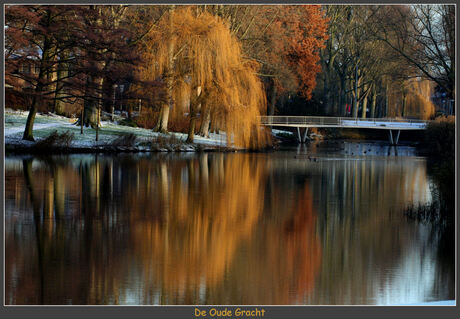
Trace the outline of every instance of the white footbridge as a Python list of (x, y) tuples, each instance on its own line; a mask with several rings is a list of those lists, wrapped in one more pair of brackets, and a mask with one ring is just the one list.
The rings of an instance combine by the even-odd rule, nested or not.
[[(298, 141), (301, 143), (305, 143), (307, 138), (308, 128), (316, 127), (317, 128), (323, 127), (328, 128), (358, 128), (373, 129), (388, 130), (390, 145), (397, 145), (399, 140), (401, 130), (422, 130), (426, 129), (427, 125), (430, 121), (406, 119), (380, 118), (361, 118), (339, 117), (296, 116), (262, 116), (260, 117), (262, 125), (273, 127), (293, 127), (297, 128)], [(301, 135), (301, 128), (303, 132)]]

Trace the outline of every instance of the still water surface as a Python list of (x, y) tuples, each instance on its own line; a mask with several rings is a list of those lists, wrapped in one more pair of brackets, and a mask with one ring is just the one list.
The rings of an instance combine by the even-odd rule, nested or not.
[(430, 203), (435, 186), (427, 173), (426, 159), (416, 156), (412, 147), (389, 148), (383, 144), (346, 142), (330, 144), (312, 144), (271, 153), (234, 153), (111, 155), (81, 155), (38, 157), (7, 157), (5, 161), (5, 271), (7, 304), (339, 304), (411, 304), (435, 300), (454, 299), (454, 264), (439, 250), (440, 238), (433, 225), (409, 220), (403, 210), (410, 205)]

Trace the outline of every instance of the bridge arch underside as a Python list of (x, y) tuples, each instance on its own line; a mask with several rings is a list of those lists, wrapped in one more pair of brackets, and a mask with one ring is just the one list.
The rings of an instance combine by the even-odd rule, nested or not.
[(398, 145), (399, 140), (401, 131), (418, 131), (423, 130), (426, 128), (416, 127), (411, 127), (403, 126), (399, 127), (395, 125), (393, 126), (360, 126), (348, 126), (326, 125), (311, 125), (307, 124), (299, 125), (285, 125), (269, 124), (265, 124), (265, 126), (275, 127), (280, 128), (296, 128), (298, 141), (300, 143), (305, 143), (308, 138), (308, 128), (326, 128), (349, 129), (363, 129), (380, 130), (384, 130), (388, 131), (388, 139), (391, 145)]

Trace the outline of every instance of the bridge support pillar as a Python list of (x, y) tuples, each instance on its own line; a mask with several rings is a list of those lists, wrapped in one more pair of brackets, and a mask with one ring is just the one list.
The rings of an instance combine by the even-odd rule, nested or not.
[(297, 127), (297, 134), (299, 143), (305, 143), (307, 139), (308, 127), (306, 127), (304, 132), (301, 136), (301, 132), (300, 127)]
[(394, 140), (393, 135), (393, 130), (389, 130), (389, 139), (390, 145), (397, 145), (399, 140), (400, 134), (400, 130), (397, 130), (396, 136)]
[(395, 145), (397, 145), (399, 140), (400, 134), (401, 131), (399, 130), (398, 129), (395, 141)]

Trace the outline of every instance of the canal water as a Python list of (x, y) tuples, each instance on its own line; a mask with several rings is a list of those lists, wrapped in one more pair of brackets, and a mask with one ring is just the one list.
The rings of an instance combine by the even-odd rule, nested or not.
[(405, 212), (409, 207), (430, 204), (437, 193), (437, 187), (429, 173), (426, 158), (415, 156), (415, 149), (408, 146), (389, 147), (386, 143), (337, 142), (285, 148), (273, 153), (244, 153), (76, 155), (34, 157), (28, 156), (6, 156), (5, 164), (5, 304), (226, 304), (266, 304), (345, 305), (354, 304), (403, 305), (454, 298), (455, 276), (453, 251), (444, 249), (446, 242), (438, 223), (410, 218)]

